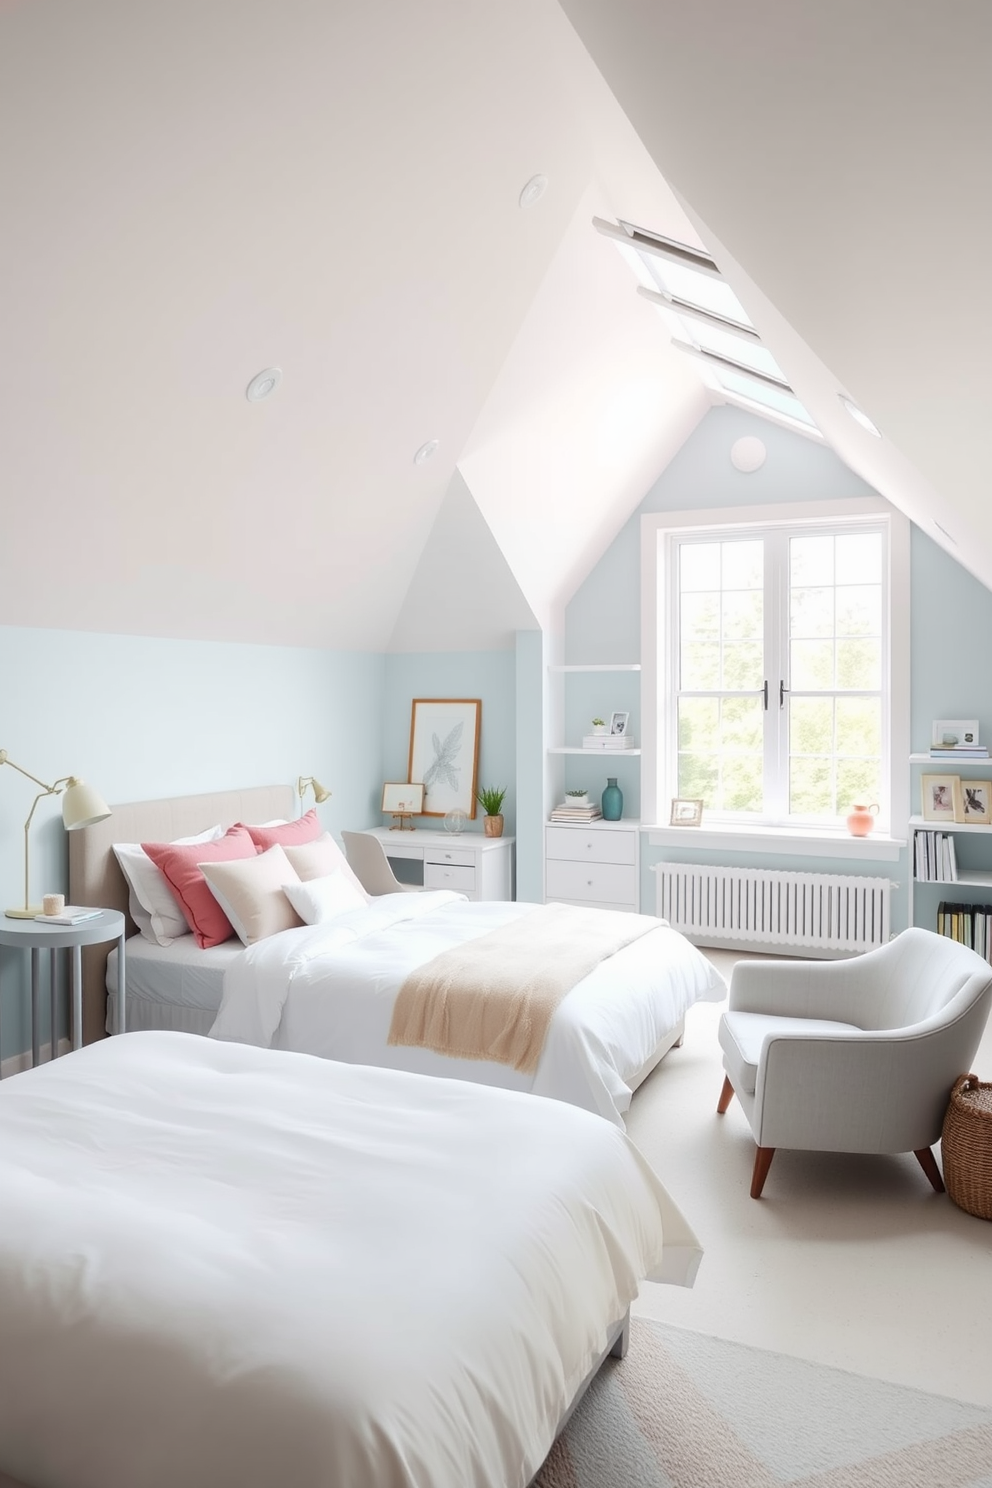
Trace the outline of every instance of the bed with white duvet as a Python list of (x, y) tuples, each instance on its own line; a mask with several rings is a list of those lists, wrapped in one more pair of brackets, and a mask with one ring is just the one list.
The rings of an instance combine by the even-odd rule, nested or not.
[(122, 1035), (8, 1079), (0, 1087), (0, 1475), (45, 1488), (437, 1488), (523, 1488), (537, 1471), (572, 1400), (646, 1276), (689, 1284), (700, 1254), (693, 1235), (644, 1160), (618, 1129), (568, 1105), (470, 1085), (158, 1031)]
[(222, 1004), (211, 1030), (212, 1038), (304, 1051), (330, 1058), (457, 1078), (553, 1097), (595, 1112), (621, 1126), (633, 1089), (672, 1041), (689, 1006), (699, 1000), (721, 1000), (726, 994), (725, 982), (697, 948), (663, 922), (600, 963), (571, 990), (554, 1013), (536, 1072), (528, 1075), (507, 1064), (478, 1059), (463, 1060), (422, 1048), (389, 1044), (388, 1039), (396, 996), (409, 973), (449, 948), (519, 919), (535, 907), (526, 903), (471, 902), (448, 890), (386, 895), (317, 925), (284, 931), (248, 947), (226, 965)]

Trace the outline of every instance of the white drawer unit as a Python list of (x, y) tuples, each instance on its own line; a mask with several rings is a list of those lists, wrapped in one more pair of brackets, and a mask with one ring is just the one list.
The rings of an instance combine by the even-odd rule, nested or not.
[(387, 828), (369, 829), (383, 844), (388, 858), (415, 861), (417, 878), (427, 889), (450, 889), (465, 894), (473, 900), (512, 900), (514, 896), (514, 837), (491, 838), (477, 831), (454, 834), (422, 828), (400, 831)]
[(444, 863), (437, 863), (424, 859), (424, 887), (430, 889), (451, 889), (474, 897), (476, 886), (476, 872), (474, 864), (464, 865), (455, 865)]
[(545, 900), (639, 912), (639, 835), (636, 825), (600, 824), (565, 825), (556, 823), (546, 826)]

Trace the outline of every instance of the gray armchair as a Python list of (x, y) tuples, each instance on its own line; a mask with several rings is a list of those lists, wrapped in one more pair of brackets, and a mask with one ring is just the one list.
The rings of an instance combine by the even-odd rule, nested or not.
[(749, 1122), (757, 1145), (750, 1195), (759, 1199), (776, 1148), (865, 1153), (914, 1152), (935, 1190), (943, 1192), (943, 1183), (931, 1147), (938, 1140), (954, 1080), (971, 1065), (992, 1006), (992, 966), (972, 950), (929, 931), (911, 927), (880, 948), (844, 961), (740, 961), (732, 971), (728, 1010), (721, 1019), (719, 1033), (726, 1075), (717, 1111), (723, 1115), (736, 1093)]

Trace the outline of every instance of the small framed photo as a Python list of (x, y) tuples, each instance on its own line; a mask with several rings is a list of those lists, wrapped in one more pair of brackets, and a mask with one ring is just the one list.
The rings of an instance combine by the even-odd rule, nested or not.
[(389, 814), (422, 814), (425, 788), (422, 783), (383, 783), (381, 812)]
[(962, 802), (962, 813), (960, 820), (963, 824), (978, 825), (992, 825), (992, 783), (989, 779), (981, 780), (966, 780), (962, 779), (960, 783)]
[(974, 720), (933, 720), (932, 725), (931, 747), (941, 748), (970, 747), (978, 746), (979, 740), (979, 721)]
[(611, 713), (609, 730), (610, 734), (618, 736), (626, 735), (628, 727), (629, 717), (629, 712), (623, 711), (615, 711)]
[(673, 798), (671, 802), (670, 825), (678, 827), (697, 827), (701, 825), (704, 801), (700, 799)]
[(961, 781), (957, 774), (924, 774), (921, 778), (922, 804), (922, 817), (928, 821), (959, 822), (962, 818)]

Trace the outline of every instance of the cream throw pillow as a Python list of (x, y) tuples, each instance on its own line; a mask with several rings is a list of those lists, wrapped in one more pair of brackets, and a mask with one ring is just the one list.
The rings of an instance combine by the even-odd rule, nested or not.
[(285, 883), (283, 890), (296, 912), (307, 925), (314, 925), (325, 922), (351, 910), (367, 908), (367, 896), (355, 887), (338, 869), (333, 873), (301, 883)]
[(286, 855), (301, 881), (308, 881), (327, 876), (339, 870), (361, 895), (364, 902), (369, 903), (371, 898), (351, 868), (344, 853), (330, 834), (325, 832), (322, 836), (308, 843), (283, 847)]
[(302, 923), (283, 891), (283, 885), (299, 883), (299, 878), (282, 847), (277, 845), (254, 857), (225, 862), (208, 862), (198, 865), (214, 897), (230, 921), (238, 937), (247, 946), (287, 929), (299, 927)]

